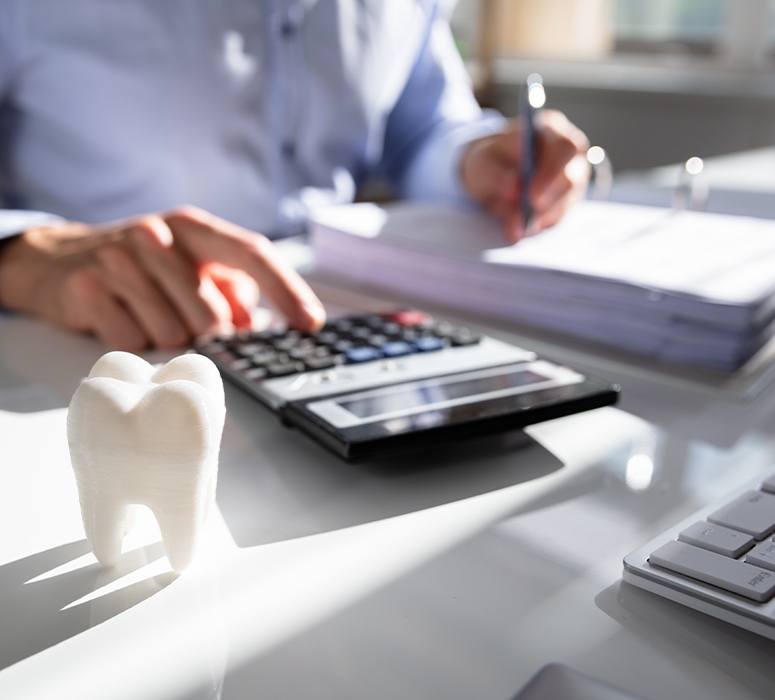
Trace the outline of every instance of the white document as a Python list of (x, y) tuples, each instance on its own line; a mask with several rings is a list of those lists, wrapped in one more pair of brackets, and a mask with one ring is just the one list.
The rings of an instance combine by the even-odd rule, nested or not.
[(577, 206), (558, 226), (513, 246), (504, 246), (499, 223), (479, 212), (410, 204), (381, 208), (367, 203), (321, 210), (313, 219), (312, 235), (318, 268), (352, 281), (384, 287), (446, 305), (562, 331), (678, 361), (706, 360), (709, 365), (728, 368), (739, 365), (770, 334), (767, 327), (775, 304), (775, 223), (764, 220), (609, 203), (585, 202)]

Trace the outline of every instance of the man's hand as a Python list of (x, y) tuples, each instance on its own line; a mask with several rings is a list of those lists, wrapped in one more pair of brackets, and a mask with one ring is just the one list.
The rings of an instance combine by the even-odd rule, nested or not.
[(95, 334), (111, 347), (136, 351), (148, 346), (175, 347), (184, 345), (194, 337), (218, 330), (226, 323), (242, 328), (249, 326), (251, 308), (257, 303), (259, 287), (296, 328), (308, 331), (317, 330), (325, 320), (322, 304), (301, 277), (282, 262), (269, 240), (195, 208), (187, 207), (164, 214), (144, 216), (102, 228), (70, 223), (31, 229), (5, 245), (0, 258), (0, 306), (33, 314), (66, 327)]
[(559, 112), (544, 110), (537, 116), (536, 170), (529, 194), (534, 210), (534, 231), (525, 232), (520, 208), (520, 176), (521, 140), (518, 126), (514, 124), (501, 133), (479, 139), (469, 144), (461, 160), (461, 176), (464, 187), (471, 197), (503, 223), (507, 242), (515, 243), (525, 236), (553, 225), (558, 222), (575, 202), (582, 197), (588, 180), (589, 167), (584, 156), (589, 145), (585, 135)]

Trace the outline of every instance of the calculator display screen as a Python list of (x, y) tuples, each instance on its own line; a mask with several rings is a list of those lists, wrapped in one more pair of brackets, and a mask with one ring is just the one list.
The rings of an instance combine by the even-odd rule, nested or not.
[(480, 377), (436, 383), (426, 381), (409, 387), (404, 386), (395, 390), (388, 390), (352, 399), (345, 398), (337, 402), (339, 406), (359, 418), (365, 419), (385, 414), (409, 411), (450, 401), (546, 382), (551, 378), (531, 370), (520, 370)]

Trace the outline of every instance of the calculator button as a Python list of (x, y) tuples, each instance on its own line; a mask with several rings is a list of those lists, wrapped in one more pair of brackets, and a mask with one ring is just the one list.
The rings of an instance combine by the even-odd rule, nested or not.
[(346, 361), (350, 363), (359, 363), (366, 362), (378, 359), (381, 357), (381, 352), (376, 348), (368, 346), (361, 346), (357, 347), (352, 347), (345, 352)]
[(212, 359), (220, 364), (225, 365), (229, 365), (238, 358), (233, 352), (226, 350), (211, 354)]
[(351, 338), (356, 340), (367, 341), (371, 337), (373, 333), (372, 329), (365, 327), (359, 326), (352, 329), (349, 334)]
[(332, 331), (323, 331), (317, 335), (316, 339), (319, 344), (326, 345), (332, 345), (340, 340), (339, 334)]
[(718, 587), (758, 602), (767, 602), (775, 593), (775, 572), (771, 572), (725, 556), (678, 541), (670, 541), (651, 554), (648, 560), (651, 565), (667, 569), (674, 572)]
[(352, 341), (346, 339), (342, 339), (333, 345), (333, 350), (339, 353), (343, 353), (347, 351), (355, 345)]
[(414, 348), (408, 343), (404, 341), (394, 341), (385, 343), (381, 348), (382, 352), (385, 357), (395, 357), (407, 355), (414, 352)]
[(232, 361), (229, 365), (230, 369), (240, 372), (250, 368), (251, 366), (251, 361), (246, 358), (241, 358)]
[(266, 369), (262, 367), (254, 367), (249, 369), (242, 374), (244, 378), (250, 381), (260, 381), (266, 378), (268, 373)]
[(679, 540), (729, 557), (736, 558), (751, 547), (755, 543), (751, 536), (738, 531), (704, 521), (698, 521), (679, 533)]
[(709, 521), (747, 533), (760, 540), (771, 534), (775, 529), (775, 495), (766, 494), (760, 491), (752, 490), (745, 493), (727, 505), (719, 509), (708, 516)]
[(342, 355), (331, 355), (327, 357), (311, 357), (305, 358), (304, 363), (307, 369), (311, 371), (333, 368), (342, 363), (343, 359)]
[(261, 366), (272, 362), (276, 362), (279, 356), (278, 353), (273, 350), (267, 350), (265, 351), (259, 352), (251, 356), (250, 361), (255, 365)]
[(200, 349), (203, 352), (211, 355), (226, 350), (226, 347), (224, 343), (219, 341), (211, 341), (201, 346)]
[(465, 329), (452, 333), (449, 337), (449, 341), (453, 347), (459, 347), (475, 345), (481, 341), (481, 335), (472, 332)]
[(288, 353), (289, 357), (296, 360), (303, 360), (314, 355), (316, 351), (315, 345), (304, 345), (291, 349)]
[(745, 562), (770, 570), (775, 571), (775, 542), (768, 540), (759, 544), (746, 555)]
[(268, 364), (266, 368), (268, 377), (276, 377), (285, 376), (301, 372), (304, 370), (304, 365), (299, 362), (276, 362)]
[(432, 336), (420, 337), (413, 341), (415, 348), (420, 352), (430, 352), (440, 350), (446, 347), (446, 343), (443, 339)]
[(247, 343), (243, 344), (239, 344), (235, 345), (234, 352), (239, 356), (248, 358), (257, 353), (266, 350), (268, 346), (257, 343)]
[(426, 325), (432, 322), (431, 316), (423, 312), (415, 310), (404, 310), (386, 315), (385, 319), (394, 322), (402, 326), (407, 326)]

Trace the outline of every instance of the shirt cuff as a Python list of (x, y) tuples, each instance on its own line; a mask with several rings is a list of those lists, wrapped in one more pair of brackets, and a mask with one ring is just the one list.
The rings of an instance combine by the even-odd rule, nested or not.
[(61, 217), (50, 213), (28, 210), (9, 210), (0, 210), (0, 239), (16, 235), (29, 228), (51, 224), (63, 221)]
[(472, 141), (502, 131), (506, 125), (506, 119), (495, 111), (485, 111), (480, 119), (468, 122), (447, 124), (440, 128), (418, 152), (404, 178), (400, 193), (403, 198), (425, 201), (449, 203), (466, 206), (475, 204), (464, 189), (460, 176), (460, 161), (466, 146)]

